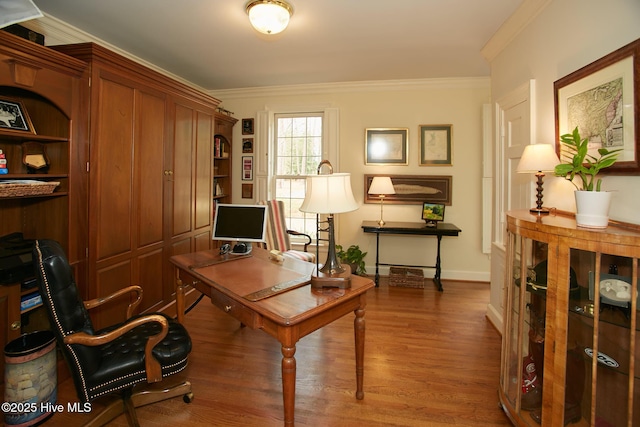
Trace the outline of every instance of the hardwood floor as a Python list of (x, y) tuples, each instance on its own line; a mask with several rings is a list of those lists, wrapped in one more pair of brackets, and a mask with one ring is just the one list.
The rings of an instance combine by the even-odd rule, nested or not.
[[(498, 390), (501, 337), (485, 317), (490, 285), (483, 283), (444, 281), (444, 293), (439, 293), (428, 278), (425, 289), (388, 287), (384, 277), (380, 287), (369, 292), (367, 301), (364, 388), (366, 397), (359, 402), (355, 397), (355, 371), (353, 329), (353, 316), (347, 316), (302, 339), (297, 345), (296, 426), (507, 426), (511, 424), (498, 405)], [(178, 378), (192, 381), (195, 400), (189, 405), (178, 398), (140, 408), (137, 412), (142, 426), (283, 426), (280, 361), (282, 356), (278, 342), (261, 331), (240, 327), (237, 321), (211, 305), (205, 298), (186, 317), (185, 323), (192, 337), (193, 349), (188, 368)], [(76, 426), (90, 418), (90, 414), (70, 414), (65, 412), (48, 419), (47, 426)], [(78, 402), (70, 379), (59, 384), (58, 403)], [(122, 415), (109, 426), (127, 426)], [(100, 403), (93, 403), (94, 411), (99, 409)]]

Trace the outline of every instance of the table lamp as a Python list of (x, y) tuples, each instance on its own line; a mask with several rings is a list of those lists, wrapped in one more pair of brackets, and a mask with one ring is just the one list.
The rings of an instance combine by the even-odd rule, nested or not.
[(529, 209), (531, 213), (539, 215), (549, 214), (549, 210), (543, 207), (543, 178), (546, 172), (551, 172), (560, 161), (551, 144), (533, 144), (525, 147), (516, 170), (519, 173), (534, 173), (537, 178), (537, 207)]
[[(333, 173), (333, 169), (328, 161), (323, 160), (318, 167), (318, 175), (306, 176), (306, 194), (299, 211), (320, 214), (327, 214), (328, 248), (327, 259), (321, 269), (316, 263), (316, 274), (311, 277), (312, 288), (350, 288), (350, 268), (346, 269), (342, 267), (337, 258), (335, 245), (334, 222), (334, 214), (355, 211), (359, 207), (352, 193), (349, 173)], [(320, 174), (321, 168), (326, 165), (329, 169), (329, 174)]]
[(392, 182), (390, 177), (385, 177), (375, 176), (372, 181), (368, 191), (368, 194), (378, 195), (380, 199), (380, 212), (381, 210), (380, 219), (378, 223), (381, 227), (386, 223), (383, 219), (383, 202), (386, 195), (396, 193)]

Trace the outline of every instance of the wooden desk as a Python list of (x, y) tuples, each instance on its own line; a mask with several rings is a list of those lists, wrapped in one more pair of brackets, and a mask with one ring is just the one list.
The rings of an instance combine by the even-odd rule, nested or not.
[[(236, 258), (227, 262), (214, 250), (174, 256), (170, 259), (176, 268), (176, 298), (178, 319), (181, 323), (184, 318), (184, 297), (185, 287), (190, 285), (209, 297), (213, 304), (249, 327), (262, 330), (277, 339), (281, 343), (282, 361), (282, 378), (285, 426), (294, 426), (296, 366), (295, 353), (297, 340), (351, 312), (355, 313), (354, 321), (356, 374), (356, 399), (363, 399), (364, 347), (366, 292), (374, 287), (372, 280), (357, 276), (352, 276), (350, 289), (312, 290), (308, 281), (299, 278), (309, 277), (315, 268), (315, 264), (287, 258), (282, 265), (268, 259), (268, 251), (254, 247), (250, 256)], [(244, 296), (283, 283), (301, 282), (303, 285), (257, 301), (251, 301)]]
[[(408, 267), (418, 267), (435, 268), (434, 282), (437, 286), (439, 291), (443, 291), (441, 280), (441, 262), (440, 249), (441, 241), (443, 236), (457, 236), (462, 230), (452, 224), (439, 222), (435, 227), (426, 226), (425, 222), (386, 222), (384, 225), (380, 226), (377, 221), (363, 221), (362, 228), (365, 233), (376, 233), (376, 263), (375, 286), (379, 286), (379, 265), (390, 265)], [(385, 264), (379, 262), (379, 244), (380, 234), (414, 235), (437, 236), (437, 253), (435, 266), (413, 265)]]

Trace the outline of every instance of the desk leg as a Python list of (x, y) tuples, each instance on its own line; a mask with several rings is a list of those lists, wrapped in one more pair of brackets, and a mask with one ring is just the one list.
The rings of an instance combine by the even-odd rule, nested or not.
[(179, 272), (176, 268), (176, 309), (177, 319), (179, 323), (183, 323), (184, 319), (185, 302), (184, 293), (184, 285), (182, 281), (179, 276)]
[(375, 286), (378, 287), (379, 285), (379, 239), (380, 233), (376, 233), (376, 259), (375, 263), (376, 267), (375, 278)]
[(436, 272), (434, 277), (434, 281), (437, 286), (439, 291), (442, 293), (443, 289), (440, 277), (441, 277), (441, 262), (440, 249), (442, 237), (443, 236), (439, 235), (437, 237), (437, 249), (436, 268)]
[(294, 427), (295, 403), (295, 392), (296, 370), (296, 360), (294, 356), (296, 350), (296, 346), (288, 347), (282, 344), (281, 351), (283, 356), (282, 363), (282, 378), (283, 392), (284, 414), (284, 423), (285, 427)]
[(361, 307), (355, 310), (354, 328), (355, 340), (356, 362), (356, 383), (357, 381), (356, 398), (361, 401), (364, 397), (363, 385), (364, 367), (364, 354), (365, 332), (365, 317), (364, 300)]

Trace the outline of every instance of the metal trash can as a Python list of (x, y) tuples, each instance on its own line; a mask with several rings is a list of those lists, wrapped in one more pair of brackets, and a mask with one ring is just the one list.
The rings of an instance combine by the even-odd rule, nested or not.
[(30, 426), (43, 420), (52, 414), (51, 410), (46, 410), (56, 404), (57, 396), (57, 362), (55, 337), (51, 331), (40, 331), (26, 334), (10, 342), (4, 347), (5, 363), (5, 395), (3, 409), (6, 426)]

